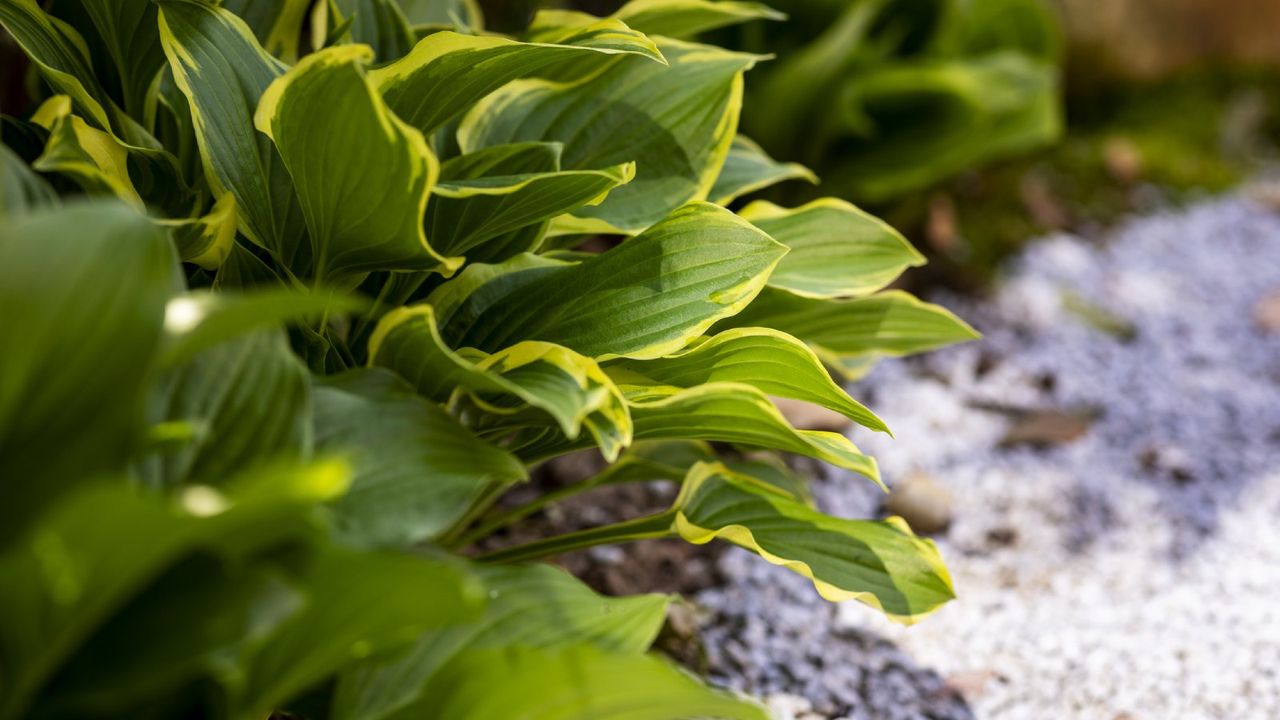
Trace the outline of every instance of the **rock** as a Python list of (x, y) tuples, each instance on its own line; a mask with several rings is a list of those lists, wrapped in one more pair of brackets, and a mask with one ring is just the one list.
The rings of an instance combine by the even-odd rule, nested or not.
[(946, 678), (946, 683), (949, 688), (959, 693), (966, 699), (973, 699), (982, 695), (991, 681), (999, 679), (1000, 675), (991, 669), (955, 673)]
[(1143, 158), (1141, 152), (1131, 139), (1121, 137), (1112, 137), (1105, 142), (1102, 149), (1104, 165), (1109, 176), (1117, 182), (1126, 185), (1131, 185), (1137, 182), (1142, 178), (1143, 170)]
[(846, 429), (852, 425), (852, 421), (838, 412), (807, 402), (786, 398), (773, 398), (774, 403), (791, 425), (798, 429), (805, 430), (818, 430), (840, 432)]
[(1077, 440), (1087, 432), (1095, 420), (1096, 413), (1088, 410), (1068, 410), (1047, 409), (1027, 412), (1016, 420), (1001, 441), (1002, 446), (1030, 445), (1037, 447), (1046, 447), (1064, 444)]
[(1280, 335), (1280, 288), (1276, 288), (1265, 295), (1253, 306), (1253, 319), (1257, 328), (1266, 334), (1275, 335)]
[(922, 534), (935, 534), (943, 532), (950, 524), (952, 517), (952, 498), (949, 492), (925, 473), (917, 473), (909, 476), (902, 482), (895, 486), (884, 503), (883, 508), (886, 513), (901, 516), (915, 532)]

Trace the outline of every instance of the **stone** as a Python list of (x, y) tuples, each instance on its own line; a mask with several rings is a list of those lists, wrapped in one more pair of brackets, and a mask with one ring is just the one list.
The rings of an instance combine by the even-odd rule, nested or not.
[(927, 535), (941, 533), (951, 524), (953, 503), (950, 493), (928, 475), (923, 473), (915, 473), (893, 487), (883, 506), (884, 511), (889, 514), (901, 516), (915, 532)]

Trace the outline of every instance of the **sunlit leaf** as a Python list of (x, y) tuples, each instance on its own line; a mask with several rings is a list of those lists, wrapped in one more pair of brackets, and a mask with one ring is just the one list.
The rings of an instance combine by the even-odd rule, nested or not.
[(893, 619), (909, 625), (954, 597), (950, 578), (932, 541), (916, 537), (898, 517), (886, 521), (848, 520), (831, 517), (780, 493), (776, 489), (718, 464), (707, 463), (693, 467), (676, 502), (675, 530), (686, 540), (701, 544), (719, 537), (751, 550), (770, 562), (784, 566), (809, 578), (823, 597), (832, 601), (856, 599), (880, 610)]

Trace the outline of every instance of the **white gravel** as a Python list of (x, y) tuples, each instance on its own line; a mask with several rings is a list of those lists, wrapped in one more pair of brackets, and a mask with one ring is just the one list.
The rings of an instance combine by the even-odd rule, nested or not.
[[(852, 602), (831, 610), (788, 573), (733, 552), (722, 561), (733, 582), (698, 598), (714, 614), (706, 632), (709, 662), (720, 681), (769, 697), (784, 717), (1149, 720), (1280, 718), (1280, 334), (1265, 334), (1252, 319), (1257, 302), (1280, 287), (1280, 212), (1232, 197), (1131, 222), (1100, 243), (1056, 235), (1027, 250), (990, 302), (968, 304), (942, 299), (986, 332), (986, 341), (934, 354), (924, 360), (885, 362), (857, 389), (894, 429), (897, 440), (857, 433), (859, 444), (878, 457), (888, 481), (925, 472), (954, 496), (955, 520), (939, 542), (961, 597), (915, 627), (900, 629)], [(1018, 408), (1096, 409), (1102, 414), (1082, 438), (1045, 449), (1000, 447)], [(834, 478), (815, 489), (828, 510), (849, 516), (874, 514), (879, 497), (855, 478)], [(1103, 330), (1082, 304), (1127, 323), (1137, 332), (1129, 340)]]

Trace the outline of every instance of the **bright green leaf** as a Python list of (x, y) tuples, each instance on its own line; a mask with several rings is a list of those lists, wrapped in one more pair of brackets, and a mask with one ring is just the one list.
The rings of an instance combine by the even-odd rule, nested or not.
[(266, 89), (254, 117), (258, 129), (273, 139), (293, 180), (312, 241), (316, 282), (339, 282), (376, 270), (438, 270), (448, 276), (461, 262), (461, 258), (445, 258), (430, 247), (421, 224), (439, 165), (420, 132), (400, 121), (386, 108), (363, 69), (372, 56), (366, 46), (339, 46), (311, 54)]
[(697, 341), (681, 351), (665, 357), (646, 361), (623, 360), (609, 364), (605, 369), (626, 392), (633, 385), (663, 385), (685, 388), (716, 382), (738, 382), (750, 385), (767, 394), (811, 402), (835, 411), (866, 427), (883, 432), (888, 430), (883, 422), (864, 406), (853, 399), (832, 380), (816, 355), (800, 341), (782, 332), (766, 328), (737, 328)]
[[(425, 396), (442, 401), (448, 399), (457, 387), (468, 389), (475, 402), (485, 411), (502, 415), (514, 414), (523, 403), (550, 415), (566, 435), (575, 439), (584, 426), (608, 457), (613, 457), (631, 441), (632, 427), (624, 400), (608, 376), (590, 359), (560, 346), (543, 342), (520, 342), (490, 356), (470, 352), (466, 358), (450, 349), (439, 336), (433, 308), (428, 304), (397, 309), (383, 317), (370, 340), (370, 363), (396, 371)], [(524, 417), (512, 417), (510, 422), (528, 422)]]
[(588, 645), (541, 649), (516, 646), (468, 651), (452, 662), (437, 681), (443, 692), (436, 696), (429, 713), (415, 717), (447, 720), (487, 720), (498, 717), (520, 720), (688, 720), (699, 718), (717, 718), (723, 720), (767, 720), (768, 713), (755, 703), (707, 688), (689, 675), (655, 656), (612, 653)]
[(564, 166), (569, 169), (599, 168), (637, 160), (636, 178), (597, 206), (576, 211), (582, 229), (639, 232), (688, 201), (706, 199), (722, 167), (735, 134), (742, 93), (742, 75), (759, 57), (673, 40), (659, 40), (658, 45), (669, 67), (637, 58), (623, 58), (600, 73), (573, 83), (531, 79), (513, 82), (486, 97), (465, 116), (457, 134), (465, 152), (502, 144), (529, 141), (555, 141), (565, 143)]
[(777, 290), (766, 290), (744, 311), (722, 323), (718, 328), (762, 326), (776, 328), (807, 342), (824, 361), (855, 359), (873, 359), (878, 356), (900, 356), (923, 352), (956, 343), (977, 339), (981, 335), (942, 306), (925, 303), (902, 291), (890, 291), (851, 300), (808, 298)]
[[(442, 165), (440, 181), (433, 190), (435, 197), (427, 210), (427, 232), (442, 253), (465, 255), (481, 244), (586, 205), (599, 204), (611, 190), (630, 181), (634, 175), (635, 165), (631, 163), (595, 170), (560, 171), (559, 157), (561, 148), (556, 144), (525, 143), (496, 147), (460, 156)], [(485, 253), (486, 260), (493, 261), (494, 253)], [(506, 258), (499, 254), (498, 261)]]
[(354, 471), (351, 490), (333, 503), (338, 536), (346, 543), (358, 546), (408, 546), (434, 537), (454, 526), (482, 493), (495, 485), (506, 485), (526, 477), (525, 468), (509, 454), (475, 437), (437, 404), (413, 394), (412, 389), (384, 370), (358, 370), (318, 382), (314, 392), (317, 449), (329, 454), (349, 454)]
[(786, 20), (786, 15), (770, 8), (763, 3), (728, 0), (713, 1), (709, 0), (631, 0), (612, 16), (641, 32), (676, 38), (688, 38), (718, 28), (759, 19)]
[(603, 597), (563, 570), (545, 565), (511, 566), (478, 566), (475, 572), (488, 589), (490, 600), (479, 622), (424, 635), (410, 650), (388, 660), (371, 662), (343, 676), (335, 696), (334, 720), (383, 720), (433, 717), (438, 697), (450, 691), (438, 678), (451, 676), (449, 664), (473, 650), (503, 647), (514, 644), (545, 649), (585, 643), (613, 652), (637, 655), (647, 650), (664, 622), (668, 597), (660, 595), (640, 595), (625, 597)]
[(460, 291), (446, 287), (429, 297), (439, 315), (441, 335), (451, 347), (474, 347), (490, 353), (521, 340), (539, 340), (562, 345), (599, 360), (617, 357), (654, 358), (678, 350), (720, 318), (735, 314), (753, 299), (786, 249), (758, 230), (724, 209), (705, 203), (693, 203), (679, 209), (642, 234), (606, 252), (576, 264), (528, 263), (515, 259), (505, 266), (475, 266), (467, 269), (453, 285), (468, 286), (472, 278), (485, 280), (459, 301)]
[(808, 297), (866, 296), (891, 282), (907, 268), (923, 265), (926, 260), (892, 227), (847, 203), (834, 198), (824, 198), (789, 211), (766, 201), (755, 201), (738, 213), (791, 250), (770, 277), (769, 285)]
[(954, 597), (951, 581), (933, 542), (913, 535), (899, 517), (885, 521), (847, 520), (830, 517), (745, 475), (733, 472), (719, 464), (705, 463), (692, 469), (676, 502), (675, 530), (687, 541), (699, 544), (721, 538), (748, 549), (774, 564), (782, 565), (809, 578), (823, 597), (831, 601), (858, 600), (880, 610), (899, 623), (912, 624)]
[(724, 164), (709, 194), (710, 199), (717, 204), (726, 205), (739, 197), (790, 179), (800, 179), (816, 185), (819, 179), (807, 168), (797, 163), (784, 163), (773, 160), (757, 143), (740, 134), (734, 138)]
[[(371, 76), (389, 105), (404, 121), (428, 134), (510, 81), (531, 75), (554, 64), (568, 60), (586, 63), (594, 61), (604, 63), (621, 54), (639, 55), (638, 64), (661, 67), (662, 55), (648, 39), (615, 21), (601, 21), (595, 25), (566, 34), (554, 43), (523, 43), (496, 36), (475, 36), (446, 31), (431, 34), (418, 43), (403, 59), (374, 71)], [(602, 168), (636, 159), (625, 158), (588, 165), (576, 164), (571, 168)], [(528, 140), (556, 140), (551, 137), (535, 137)]]
[(262, 49), (248, 26), (240, 18), (219, 7), (190, 0), (162, 0), (160, 14), (161, 37), (176, 83), (188, 99), (207, 179), (217, 193), (229, 192), (235, 196), (240, 231), (287, 267), (307, 266), (312, 260), (299, 204), (289, 175), (270, 139), (253, 129), (253, 116), (262, 93), (286, 68)]

